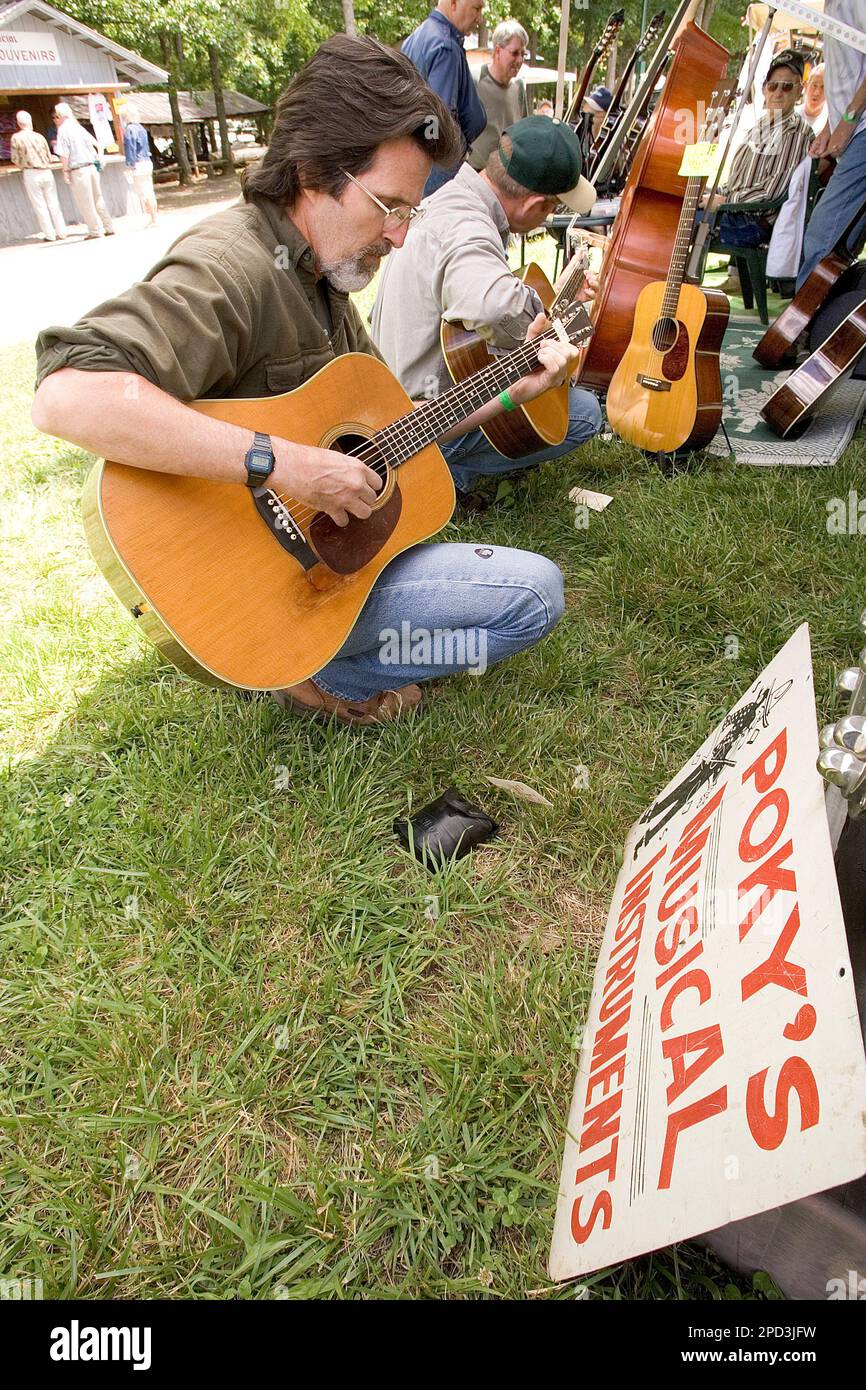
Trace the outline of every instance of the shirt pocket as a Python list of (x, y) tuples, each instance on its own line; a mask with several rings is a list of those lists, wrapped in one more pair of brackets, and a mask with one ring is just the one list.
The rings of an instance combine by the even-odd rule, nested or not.
[(265, 364), (265, 379), (268, 391), (272, 394), (280, 394), (293, 390), (299, 386), (333, 358), (333, 353), (328, 349), (323, 347), (320, 351), (315, 349), (304, 353), (290, 356), (269, 358)]

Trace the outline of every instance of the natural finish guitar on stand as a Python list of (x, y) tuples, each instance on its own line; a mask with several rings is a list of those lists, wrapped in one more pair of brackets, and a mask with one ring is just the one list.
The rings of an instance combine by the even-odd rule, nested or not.
[[(683, 282), (691, 244), (695, 219), (705, 181), (702, 176), (688, 179), (667, 279), (647, 285), (638, 296), (631, 340), (611, 380), (607, 398), (607, 417), (616, 435), (646, 452), (667, 454), (703, 447), (713, 439), (722, 419), (722, 398), (719, 353), (729, 319), (730, 303), (722, 292)], [(723, 111), (711, 113), (700, 139), (714, 141)]]
[(552, 329), (487, 367), (479, 374), (415, 409), (398, 381), (378, 358), (355, 352), (338, 357), (292, 393), (258, 399), (201, 400), (190, 404), (203, 414), (300, 443), (360, 456), (384, 481), (371, 517), (338, 527), (328, 515), (267, 488), (214, 482), (106, 461), (95, 465), (83, 497), (85, 532), (96, 562), (145, 635), (180, 669), (205, 683), (263, 690), (282, 689), (311, 677), (335, 656), (350, 633), (378, 576), (395, 556), (439, 531), (451, 517), (456, 497), (450, 473), (436, 442), (456, 425), (538, 366), (538, 344), (565, 334), (574, 345), (585, 341), (593, 330), (582, 305), (565, 308)]

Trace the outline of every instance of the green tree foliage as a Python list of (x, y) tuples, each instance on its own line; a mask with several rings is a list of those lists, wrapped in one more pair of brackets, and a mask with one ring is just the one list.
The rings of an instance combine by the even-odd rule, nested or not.
[[(160, 34), (181, 35), (183, 57), (181, 86), (210, 88), (209, 44), (219, 46), (224, 84), (271, 104), (314, 49), (329, 35), (344, 29), (342, 0), (322, 0), (314, 8), (305, 0), (192, 0), (65, 0), (64, 8), (76, 18), (157, 63), (162, 64)], [(538, 59), (555, 66), (559, 41), (559, 8), (547, 0), (487, 0), (484, 19), (489, 32), (504, 18), (516, 18), (525, 26)], [(430, 11), (425, 0), (354, 0), (358, 33), (373, 34), (387, 44), (398, 45)], [(603, 7), (595, 0), (572, 0), (568, 66), (581, 68), (617, 3)], [(711, 34), (733, 51), (745, 50), (747, 33), (741, 22), (746, 0), (702, 0)], [(630, 52), (641, 32), (645, 0), (623, 0), (626, 17), (619, 43), (620, 54)], [(672, 15), (675, 0), (646, 0), (646, 17), (662, 6)]]

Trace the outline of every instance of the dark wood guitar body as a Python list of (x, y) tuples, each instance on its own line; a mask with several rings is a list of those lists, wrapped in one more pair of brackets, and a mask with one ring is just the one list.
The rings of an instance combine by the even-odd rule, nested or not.
[[(484, 434), (494, 448), (506, 457), (516, 460), (563, 441), (568, 427), (569, 392), (567, 382), (560, 387), (552, 389), (528, 404), (513, 411), (506, 411), (490, 420), (481, 427)], [(463, 382), (495, 361), (484, 338), (460, 321), (450, 322), (443, 320), (440, 331), (440, 341), (448, 370), (454, 383)], [(554, 291), (544, 272), (536, 263), (529, 262), (517, 276), (537, 293), (546, 311), (554, 302)]]
[(860, 207), (843, 232), (836, 245), (816, 266), (789, 304), (769, 327), (753, 351), (753, 357), (764, 367), (774, 370), (795, 358), (796, 344), (802, 332), (808, 327), (844, 275), (857, 260), (856, 253), (849, 251), (847, 245), (849, 238), (862, 218), (866, 209)]
[(853, 263), (855, 257), (834, 250), (820, 261), (789, 304), (767, 330), (753, 351), (753, 357), (763, 366), (769, 369), (777, 369), (796, 356), (796, 344), (801, 334), (809, 325), (843, 275)]
[(808, 359), (792, 372), (782, 385), (775, 391), (761, 411), (761, 415), (774, 431), (783, 438), (797, 435), (805, 427), (819, 402), (852, 365), (866, 346), (866, 298), (864, 298)]

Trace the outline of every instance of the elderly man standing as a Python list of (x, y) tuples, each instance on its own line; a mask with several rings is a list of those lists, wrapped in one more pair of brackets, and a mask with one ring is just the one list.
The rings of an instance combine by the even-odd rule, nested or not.
[[(402, 50), (436, 94), (441, 98), (457, 122), (465, 143), (464, 155), (484, 129), (487, 118), (470, 73), (463, 40), (479, 23), (485, 0), (439, 0), (438, 6), (403, 43)], [(460, 166), (458, 162), (449, 169), (434, 167), (424, 189), (425, 197), (454, 177)]]
[(100, 180), (96, 165), (98, 146), (94, 138), (74, 117), (70, 106), (64, 102), (55, 105), (55, 117), (58, 122), (58, 134), (55, 151), (62, 161), (64, 180), (70, 185), (81, 216), (88, 228), (87, 239), (114, 234), (114, 229), (102, 196)]
[(487, 115), (487, 126), (474, 142), (468, 158), (472, 167), (478, 171), (483, 170), (491, 153), (497, 149), (502, 132), (509, 126), (528, 114), (525, 85), (516, 77), (524, 62), (529, 36), (517, 20), (506, 20), (497, 26), (492, 35), (492, 55), (490, 63), (481, 67), (477, 82), (478, 93)]
[(47, 142), (43, 136), (32, 129), (32, 118), (28, 112), (22, 110), (15, 114), (19, 130), (11, 138), (11, 159), (13, 164), (22, 169), (25, 190), (35, 213), (43, 239), (49, 243), (66, 237), (66, 225), (59, 204), (52, 167), (53, 157)]

